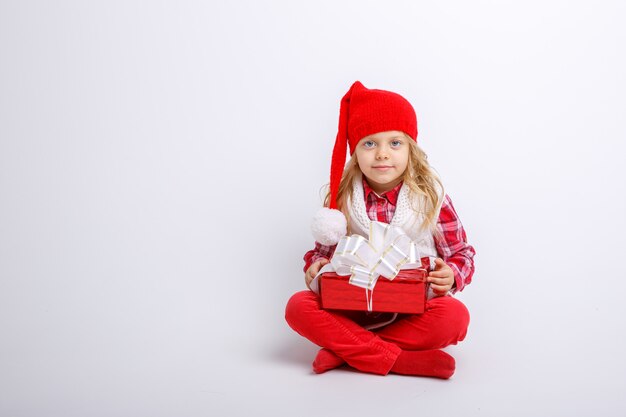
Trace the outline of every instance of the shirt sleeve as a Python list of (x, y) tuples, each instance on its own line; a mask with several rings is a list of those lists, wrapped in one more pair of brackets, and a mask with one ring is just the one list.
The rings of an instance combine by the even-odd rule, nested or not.
[(304, 268), (304, 272), (306, 272), (310, 266), (312, 264), (318, 260), (324, 258), (330, 260), (334, 252), (337, 245), (328, 246), (320, 244), (319, 242), (315, 242), (315, 248), (307, 252), (304, 256), (305, 265)]
[(456, 212), (449, 196), (445, 195), (437, 224), (437, 229), (439, 233), (435, 233), (434, 238), (437, 251), (447, 265), (451, 267), (454, 273), (455, 283), (452, 288), (452, 292), (461, 291), (471, 282), (474, 271), (474, 262), (475, 250), (467, 241), (466, 233)]

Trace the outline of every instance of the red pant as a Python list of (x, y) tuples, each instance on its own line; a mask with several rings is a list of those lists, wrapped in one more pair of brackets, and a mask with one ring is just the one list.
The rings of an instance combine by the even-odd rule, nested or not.
[(322, 310), (318, 294), (307, 290), (295, 293), (287, 303), (285, 316), (288, 323), (295, 331), (315, 344), (333, 351), (338, 356), (345, 360), (351, 366), (362, 371), (385, 375), (389, 372), (401, 350), (419, 350), (438, 349), (462, 341), (465, 337), (469, 321), (469, 314), (465, 306), (454, 297), (439, 297), (429, 300), (426, 305), (426, 311), (419, 315), (403, 315), (396, 321), (382, 328), (371, 331), (365, 329), (345, 314), (335, 311)]

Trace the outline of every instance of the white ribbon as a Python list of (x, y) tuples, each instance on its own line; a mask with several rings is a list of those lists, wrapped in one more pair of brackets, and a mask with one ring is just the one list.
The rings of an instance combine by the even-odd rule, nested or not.
[(369, 290), (373, 289), (379, 277), (382, 276), (390, 280), (395, 278), (401, 269), (412, 269), (421, 267), (420, 255), (416, 244), (398, 227), (380, 222), (370, 222), (369, 240), (358, 235), (344, 236), (339, 242), (333, 256), (330, 261), (336, 273), (343, 276), (350, 275), (349, 283)]

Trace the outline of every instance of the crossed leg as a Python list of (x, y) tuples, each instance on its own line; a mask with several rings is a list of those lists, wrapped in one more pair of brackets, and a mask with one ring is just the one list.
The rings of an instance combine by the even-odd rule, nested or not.
[(314, 343), (323, 347), (313, 363), (313, 369), (318, 374), (346, 363), (361, 371), (384, 375), (391, 372), (404, 374), (434, 376), (448, 379), (454, 371), (454, 358), (439, 349), (464, 339), (469, 321), (469, 315), (464, 305), (459, 301), (451, 297), (441, 297), (430, 300), (427, 304), (425, 313), (418, 315), (405, 315), (395, 322), (377, 331), (368, 331), (352, 320), (339, 312), (330, 312), (322, 309), (318, 296), (310, 291), (302, 291), (293, 295), (287, 304), (285, 316), (288, 323), (294, 330)]

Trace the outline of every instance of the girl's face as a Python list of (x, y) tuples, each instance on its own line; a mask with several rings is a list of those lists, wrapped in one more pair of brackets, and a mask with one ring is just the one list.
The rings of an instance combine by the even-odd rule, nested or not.
[(358, 165), (363, 174), (366, 178), (371, 188), (378, 194), (383, 193), (392, 189), (402, 181), (402, 177), (408, 165), (409, 151), (409, 145), (408, 140), (402, 132), (398, 131), (388, 131), (377, 133), (366, 137), (360, 140), (357, 145), (355, 151)]

